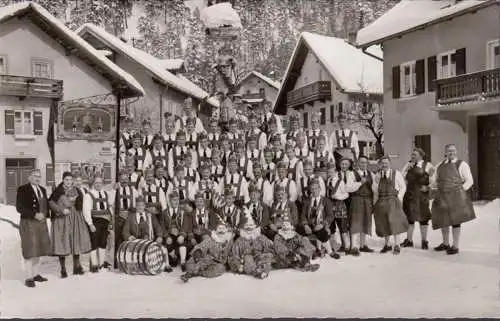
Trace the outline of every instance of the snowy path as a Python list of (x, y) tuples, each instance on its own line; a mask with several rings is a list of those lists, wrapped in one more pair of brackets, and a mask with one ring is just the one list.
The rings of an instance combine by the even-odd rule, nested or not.
[[(462, 237), (461, 254), (454, 256), (417, 249), (403, 249), (401, 255), (365, 254), (358, 258), (344, 257), (340, 260), (324, 259), (320, 261), (321, 267), (317, 273), (303, 273), (292, 271), (274, 271), (267, 280), (262, 281), (228, 273), (217, 279), (193, 279), (187, 284), (181, 284), (178, 277), (180, 272), (153, 277), (131, 276), (110, 272), (60, 279), (55, 258), (47, 259), (42, 269), (49, 281), (32, 289), (26, 288), (22, 282), (23, 276), (19, 266), (20, 259), (18, 237), (10, 225), (0, 222), (0, 231), (2, 235), (2, 282), (1, 305), (2, 317), (106, 317), (110, 318), (163, 317), (396, 317), (500, 317), (499, 266), (499, 223), (500, 201), (483, 206), (476, 206), (478, 219), (465, 225)], [(436, 246), (441, 240), (438, 231), (430, 231), (430, 246)], [(380, 250), (381, 241), (377, 239), (370, 243)], [(418, 227), (415, 240), (419, 243)]]

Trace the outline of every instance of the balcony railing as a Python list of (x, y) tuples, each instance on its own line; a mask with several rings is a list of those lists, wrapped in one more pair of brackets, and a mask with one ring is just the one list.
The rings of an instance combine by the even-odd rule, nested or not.
[(287, 98), (287, 107), (296, 107), (302, 105), (306, 103), (311, 103), (317, 100), (326, 100), (331, 99), (331, 81), (318, 81), (315, 82), (289, 92), (288, 91)]
[(261, 93), (247, 93), (242, 95), (242, 99), (265, 99), (265, 95)]
[(12, 96), (27, 97), (58, 98), (56, 99), (62, 98), (63, 92), (63, 81), (50, 79), (7, 75), (0, 75), (0, 95)]
[(447, 105), (472, 101), (480, 101), (492, 99), (500, 99), (500, 68), (488, 70), (467, 74), (461, 75), (454, 77), (436, 80), (437, 91), (436, 94), (436, 105)]

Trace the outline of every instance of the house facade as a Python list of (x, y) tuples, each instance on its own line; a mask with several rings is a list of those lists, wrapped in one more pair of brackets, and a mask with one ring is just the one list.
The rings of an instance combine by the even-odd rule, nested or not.
[[(372, 24), (359, 32), (357, 40), (359, 46), (366, 47), (375, 44), (382, 44), (384, 52), (384, 102), (385, 146), (387, 153), (392, 154), (394, 166), (401, 168), (408, 159), (414, 145), (423, 148), (431, 162), (435, 164), (442, 160), (446, 144), (452, 143), (457, 145), (458, 157), (468, 162), (475, 180), (474, 193), (475, 198), (489, 199), (500, 196), (500, 35), (498, 27), (500, 12), (500, 1), (403, 1)], [(402, 21), (396, 17), (403, 11), (415, 13), (412, 21)]]
[(193, 83), (180, 75), (175, 75), (168, 69), (182, 70), (182, 66), (178, 60), (172, 61), (162, 60), (136, 48), (120, 39), (108, 33), (103, 29), (91, 24), (86, 24), (78, 30), (78, 34), (96, 49), (110, 51), (109, 59), (129, 73), (140, 82), (146, 92), (145, 96), (124, 106), (124, 113), (130, 113), (137, 121), (136, 126), (140, 125), (140, 120), (149, 118), (155, 132), (164, 131), (164, 114), (168, 113), (176, 116), (182, 116), (183, 110), (182, 106), (185, 99), (191, 97), (195, 106), (201, 105), (199, 111), (199, 116), (205, 124), (212, 115), (212, 109), (218, 107), (219, 103), (214, 97), (208, 98), (208, 93), (204, 91)]
[[(92, 173), (100, 171), (108, 183), (114, 179), (114, 119), (116, 119), (116, 94), (123, 99), (143, 95), (142, 87), (129, 75), (109, 62), (103, 60), (96, 51), (41, 7), (35, 4), (26, 2), (0, 8), (0, 122), (0, 201), (14, 205), (17, 187), (26, 183), (30, 169), (39, 168), (42, 174), (42, 184), (47, 185), (49, 192), (54, 185), (60, 182), (63, 171), (78, 168), (83, 171), (90, 172), (90, 164), (94, 166)], [(103, 125), (92, 134), (82, 133), (83, 122), (86, 115)], [(85, 101), (86, 97), (113, 96), (112, 102), (104, 106), (97, 102)], [(54, 161), (49, 148), (51, 137), (56, 141), (53, 143)], [(100, 108), (107, 111), (97, 115), (93, 110)], [(54, 124), (52, 134), (50, 127)]]
[[(274, 112), (283, 115), (289, 114), (294, 111), (300, 114), (302, 127), (306, 130), (311, 127), (311, 118), (313, 113), (320, 113), (320, 127), (327, 132), (329, 136), (338, 128), (337, 118), (339, 114), (347, 115), (349, 120), (349, 128), (358, 133), (360, 153), (375, 158), (375, 138), (370, 130), (365, 127), (360, 115), (366, 115), (366, 119), (370, 113), (375, 113), (374, 125), (379, 126), (382, 113), (382, 62), (362, 52), (348, 43), (343, 39), (319, 35), (305, 32), (300, 37), (290, 61), (279, 91), (274, 102)], [(378, 50), (377, 54), (382, 55)]]
[(250, 105), (252, 109), (263, 107), (267, 103), (271, 104), (276, 98), (280, 87), (280, 83), (256, 71), (252, 71), (242, 79), (239, 81), (237, 93), (241, 95), (241, 101), (245, 104)]

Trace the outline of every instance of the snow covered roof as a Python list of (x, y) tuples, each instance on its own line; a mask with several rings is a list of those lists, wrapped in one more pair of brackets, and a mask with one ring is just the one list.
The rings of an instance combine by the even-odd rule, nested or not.
[(372, 23), (357, 32), (357, 46), (367, 47), (374, 44), (378, 44), (389, 39), (442, 21), (451, 17), (455, 16), (500, 2), (499, 0), (464, 0), (457, 2), (454, 0), (403, 0)]
[(97, 65), (104, 71), (100, 72), (106, 77), (114, 82), (118, 81), (121, 85), (125, 85), (127, 90), (122, 93), (128, 97), (143, 96), (145, 93), (143, 87), (136, 79), (109, 60), (104, 55), (94, 48), (66, 26), (59, 20), (38, 4), (30, 2), (22, 2), (2, 7), (0, 7), (0, 24), (12, 18), (27, 13), (29, 14), (34, 13), (30, 17), (36, 24), (36, 20), (42, 21), (55, 31), (50, 34), (51, 37), (57, 36), (65, 43), (69, 44), (77, 50), (78, 54), (82, 59)]
[(275, 89), (279, 89), (280, 87), (280, 83), (276, 81), (275, 81), (268, 77), (256, 71), (252, 71), (244, 77), (239, 83), (240, 84), (244, 82), (246, 80), (252, 75), (257, 77), (263, 80), (271, 86), (277, 88)]
[(210, 28), (217, 28), (226, 26), (230, 26), (236, 28), (242, 28), (241, 20), (237, 12), (232, 7), (231, 3), (227, 2), (212, 5), (203, 9), (200, 14), (200, 18), (205, 26), (205, 27)]
[(165, 69), (170, 70), (176, 70), (181, 69), (184, 63), (184, 60), (182, 59), (163, 59), (161, 61)]
[[(383, 62), (364, 53), (359, 49), (350, 44), (344, 39), (320, 35), (307, 32), (303, 32), (300, 36), (287, 68), (277, 96), (275, 100), (273, 109), (276, 111), (286, 105), (286, 96), (287, 92), (293, 90), (296, 81), (296, 77), (291, 77), (291, 73), (299, 75), (307, 52), (312, 52), (331, 76), (344, 91), (352, 93), (383, 94)], [(370, 48), (370, 53), (382, 58), (383, 56), (382, 50), (378, 47)]]
[[(80, 36), (84, 36), (87, 33), (97, 38), (107, 46), (141, 65), (158, 80), (167, 86), (172, 87), (188, 95), (198, 99), (203, 100), (208, 97), (208, 93), (203, 90), (192, 82), (183, 77), (179, 77), (166, 70), (164, 61), (155, 57), (124, 42), (115, 36), (110, 34), (103, 29), (94, 25), (94, 24), (87, 23), (80, 27), (77, 32)], [(217, 107), (219, 105), (218, 100), (213, 97), (211, 97), (206, 100), (210, 104)]]

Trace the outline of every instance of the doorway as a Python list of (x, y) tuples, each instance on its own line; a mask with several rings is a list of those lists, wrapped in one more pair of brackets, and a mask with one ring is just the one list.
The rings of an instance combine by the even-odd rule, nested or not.
[(6, 200), (8, 205), (16, 205), (16, 200), (17, 188), (22, 185), (28, 183), (28, 178), (31, 170), (35, 168), (35, 159), (24, 158), (6, 159)]

